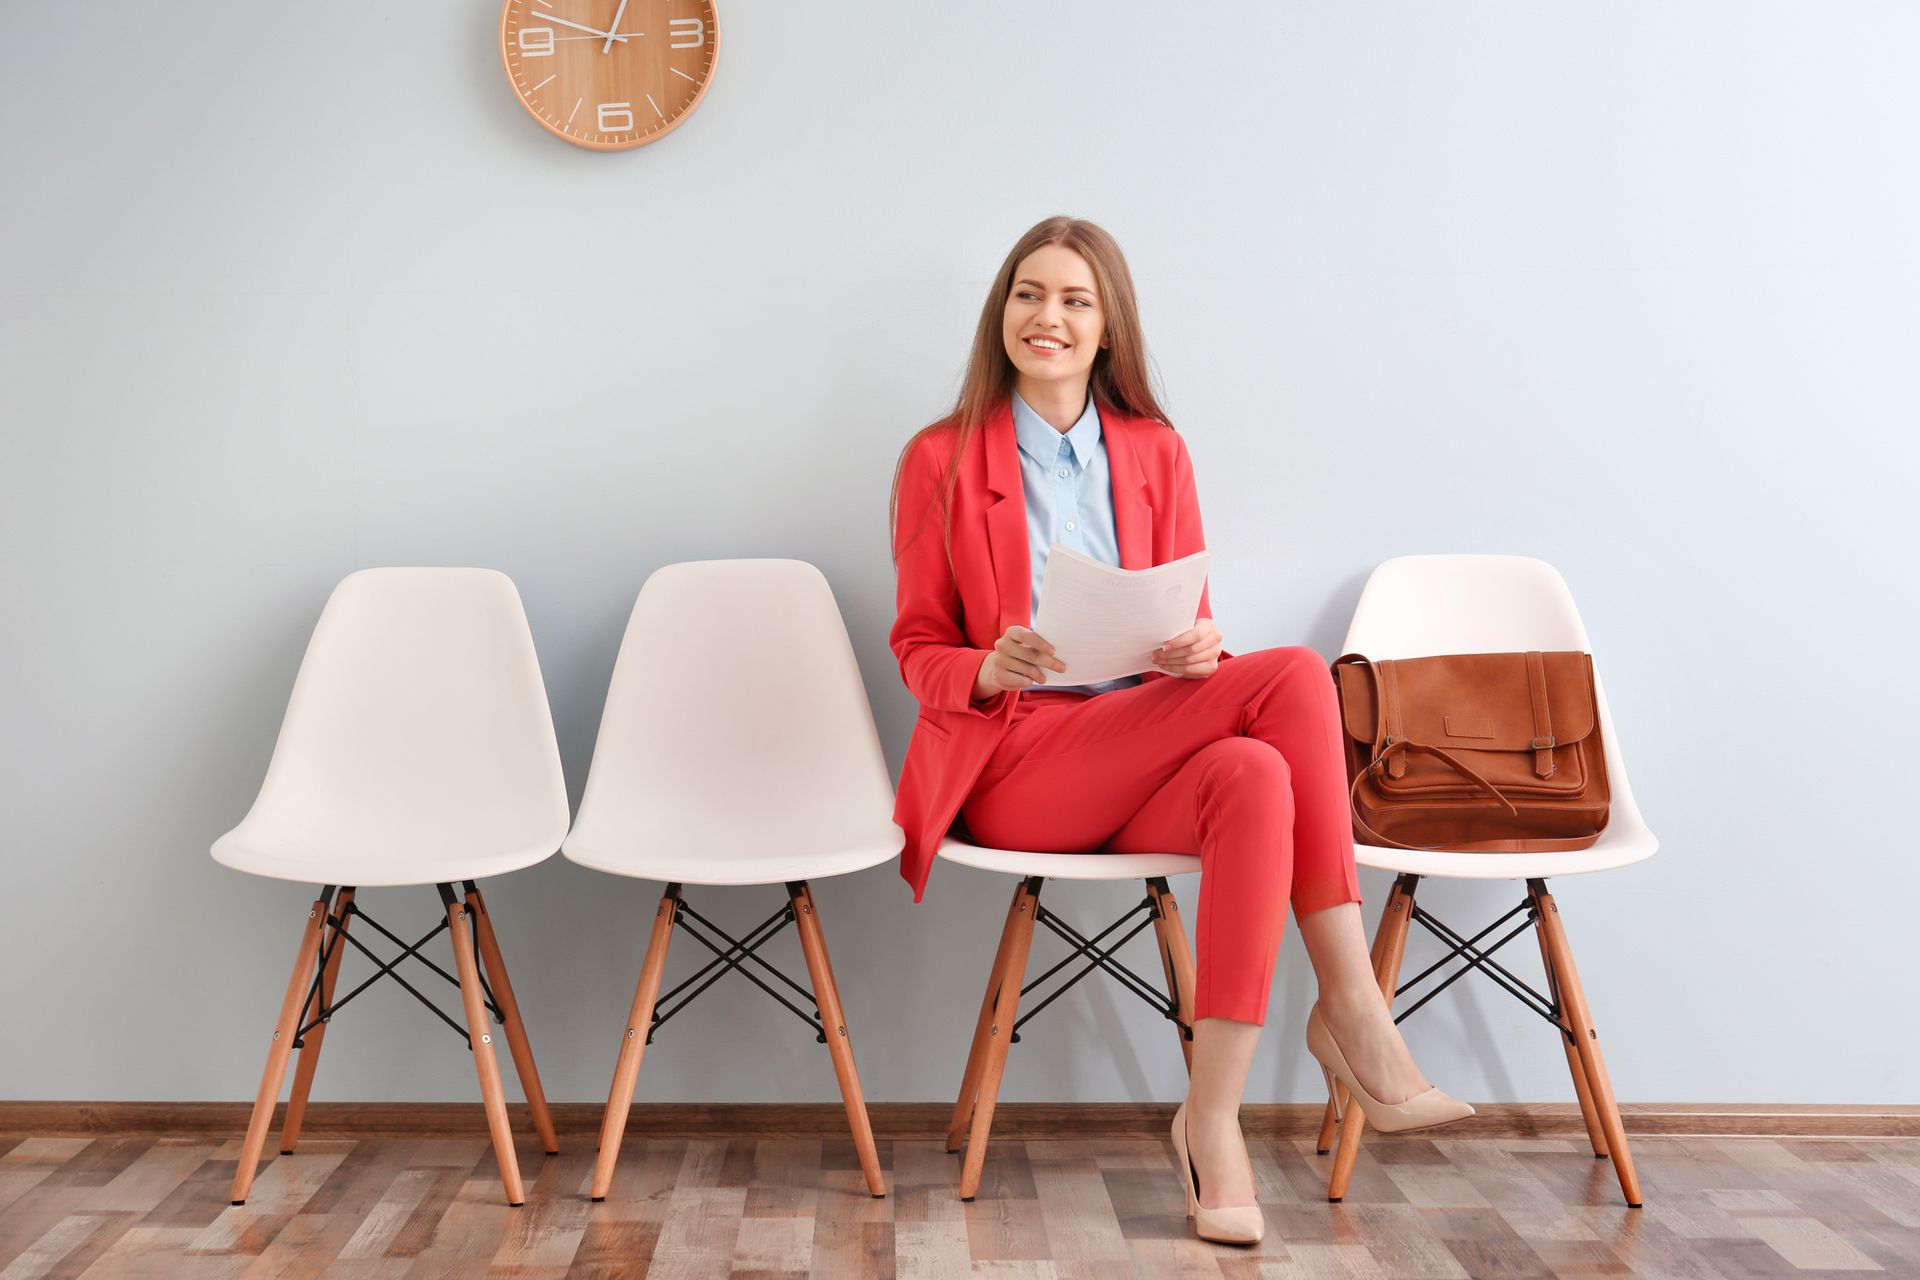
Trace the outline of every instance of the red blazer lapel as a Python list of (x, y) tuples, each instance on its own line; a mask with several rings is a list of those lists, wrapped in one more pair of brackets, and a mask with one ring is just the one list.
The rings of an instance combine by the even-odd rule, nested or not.
[(1003, 403), (983, 425), (988, 489), (1001, 497), (986, 513), (991, 562), (995, 573), (998, 620), (993, 635), (984, 642), (989, 646), (1012, 625), (1031, 626), (1031, 563), (1023, 485), (1009, 400)]
[(1132, 570), (1152, 567), (1153, 506), (1147, 501), (1146, 478), (1137, 455), (1133, 433), (1136, 428), (1133, 420), (1103, 406), (1101, 411), (1103, 437), (1106, 441), (1114, 509), (1116, 538), (1122, 568)]

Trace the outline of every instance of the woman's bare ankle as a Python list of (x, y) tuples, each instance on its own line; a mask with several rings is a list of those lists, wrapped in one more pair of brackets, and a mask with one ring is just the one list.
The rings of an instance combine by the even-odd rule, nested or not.
[(1380, 997), (1363, 993), (1356, 997), (1321, 997), (1321, 1016), (1364, 1087), (1382, 1102), (1401, 1103), (1429, 1087)]
[(1357, 989), (1345, 991), (1321, 992), (1318, 1001), (1322, 1017), (1338, 1040), (1344, 1032), (1355, 1032), (1378, 1028), (1382, 1022), (1390, 1022), (1390, 1014), (1376, 989)]

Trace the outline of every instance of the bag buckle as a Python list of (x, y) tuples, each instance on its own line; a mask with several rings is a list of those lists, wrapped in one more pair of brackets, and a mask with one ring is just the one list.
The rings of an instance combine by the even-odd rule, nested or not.
[(1407, 768), (1404, 754), (1389, 760), (1387, 755), (1396, 744), (1410, 741), (1404, 737), (1396, 737), (1391, 734), (1384, 734), (1379, 754), (1371, 764), (1370, 772), (1379, 773), (1383, 772), (1395, 778), (1403, 777)]
[(1542, 779), (1550, 778), (1557, 770), (1557, 764), (1551, 753), (1557, 742), (1557, 736), (1535, 736), (1531, 741), (1531, 747), (1535, 752), (1535, 775)]

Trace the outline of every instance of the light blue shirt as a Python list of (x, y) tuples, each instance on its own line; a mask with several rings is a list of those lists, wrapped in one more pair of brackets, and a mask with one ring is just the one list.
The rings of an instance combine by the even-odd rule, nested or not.
[[(1064, 434), (1049, 424), (1016, 393), (1013, 397), (1012, 412), (1024, 488), (1031, 577), (1030, 617), (1037, 611), (1042, 581), (1050, 548), (1055, 542), (1107, 565), (1120, 566), (1108, 456), (1099, 416), (1091, 396), (1079, 420)], [(1092, 695), (1141, 684), (1139, 675), (1087, 685), (1056, 684), (1072, 675), (1071, 666), (1066, 674), (1048, 671), (1048, 683), (1034, 687)]]

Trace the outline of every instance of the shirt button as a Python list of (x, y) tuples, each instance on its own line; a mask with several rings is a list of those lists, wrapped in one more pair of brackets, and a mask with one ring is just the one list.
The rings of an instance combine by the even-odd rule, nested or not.
[(1068, 521), (1065, 525), (1065, 529), (1070, 532), (1075, 531), (1077, 525), (1072, 521)]
[(1057, 474), (1062, 478), (1066, 478), (1069, 474), (1069, 469), (1062, 467)]

